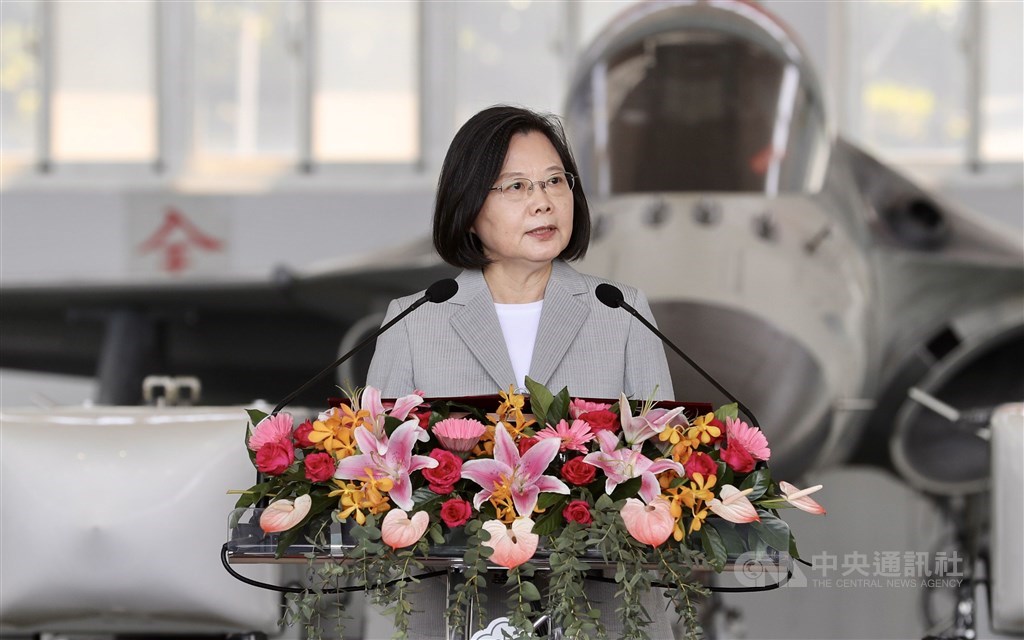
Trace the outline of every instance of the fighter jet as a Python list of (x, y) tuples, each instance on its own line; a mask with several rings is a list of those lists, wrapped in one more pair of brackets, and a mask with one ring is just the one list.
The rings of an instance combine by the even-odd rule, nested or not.
[[(901, 435), (891, 457), (912, 482), (945, 492), (973, 491), (986, 481), (987, 451), (968, 430), (954, 429), (908, 397), (911, 386), (963, 409), (1024, 398), (1024, 375), (1018, 365), (1024, 344), (1024, 253), (1019, 241), (920, 187), (835, 133), (816, 74), (796, 39), (781, 22), (751, 2), (642, 2), (623, 13), (583, 52), (570, 86), (564, 119), (595, 214), (595, 237), (580, 270), (644, 287), (662, 331), (755, 413), (773, 445), (773, 463), (788, 476), (857, 456), (890, 465), (889, 451), (874, 444), (895, 430)], [(151, 374), (195, 375), (202, 381), (204, 402), (224, 404), (280, 398), (378, 325), (388, 299), (413, 292), (455, 271), (439, 261), (427, 240), (312, 270), (282, 268), (268, 281), (138, 286), (3, 288), (4, 330), (0, 335), (0, 367), (98, 376), (100, 404), (137, 404), (143, 378)], [(686, 362), (668, 353), (679, 399), (723, 400)], [(360, 385), (372, 348), (344, 368), (336, 380), (324, 380), (296, 400), (317, 407), (343, 381)], [(954, 472), (945, 464), (951, 450), (957, 452)]]
[[(782, 23), (754, 4), (732, 0), (641, 3), (623, 13), (584, 51), (571, 83), (564, 120), (595, 215), (593, 243), (579, 270), (640, 286), (647, 292), (660, 329), (754, 413), (772, 445), (773, 467), (782, 478), (850, 460), (888, 465), (923, 491), (954, 497), (983, 491), (989, 483), (989, 447), (970, 420), (951, 420), (933, 409), (943, 405), (966, 417), (1024, 395), (1024, 249), (1004, 232), (921, 187), (836, 133), (817, 76), (798, 42)], [(318, 269), (280, 269), (272, 280), (221, 284), (4, 289), (0, 367), (97, 376), (101, 404), (137, 404), (143, 378), (151, 374), (194, 375), (202, 381), (204, 403), (248, 404), (255, 398), (278, 400), (380, 324), (387, 301), (455, 273), (434, 255), (428, 238), (406, 246)], [(688, 364), (668, 352), (677, 399), (721, 402), (725, 399)], [(361, 384), (372, 349), (295, 400), (320, 407), (339, 382)]]

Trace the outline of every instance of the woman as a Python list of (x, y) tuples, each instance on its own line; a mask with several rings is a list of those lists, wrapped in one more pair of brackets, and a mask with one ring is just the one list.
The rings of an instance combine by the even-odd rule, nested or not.
[[(566, 386), (575, 397), (616, 398), (622, 391), (635, 398), (673, 399), (673, 390), (661, 341), (623, 310), (608, 308), (595, 298), (594, 288), (604, 280), (576, 272), (565, 261), (584, 257), (590, 240), (589, 206), (558, 120), (512, 106), (495, 106), (478, 113), (458, 131), (447, 153), (439, 180), (433, 220), (433, 241), (443, 260), (462, 269), (458, 293), (446, 303), (423, 306), (379, 339), (366, 383), (381, 389), (385, 397), (398, 397), (419, 388), (429, 397), (488, 395), (512, 386), (523, 388), (525, 375), (556, 391)], [(628, 302), (653, 323), (646, 297), (636, 288), (620, 285)], [(419, 294), (392, 301), (386, 322), (418, 298)]]
[[(664, 350), (659, 340), (624, 310), (606, 307), (594, 296), (594, 288), (604, 280), (577, 272), (565, 262), (583, 257), (588, 247), (591, 223), (588, 204), (560, 124), (555, 118), (512, 106), (495, 106), (478, 113), (458, 131), (447, 153), (439, 180), (433, 220), (433, 242), (443, 260), (462, 269), (457, 294), (445, 303), (425, 305), (379, 338), (366, 383), (395, 398), (417, 389), (429, 397), (492, 395), (512, 385), (522, 389), (526, 375), (556, 392), (566, 386), (575, 397), (617, 398), (622, 391), (634, 398), (674, 399)], [(412, 636), (418, 638), (444, 638), (444, 591), (425, 582), (414, 605), (421, 613), (412, 620)], [(587, 589), (591, 598), (604, 604), (604, 623), (613, 637), (621, 627), (615, 614), (614, 585), (596, 583)], [(663, 612), (666, 601), (652, 595), (645, 604), (655, 622), (648, 628), (651, 638), (665, 639), (673, 637)], [(635, 288), (619, 285), (628, 303), (653, 322), (645, 295)], [(393, 300), (387, 314), (386, 323), (423, 294)], [(497, 616), (505, 599), (503, 585), (491, 588), (487, 599)], [(386, 622), (371, 615), (369, 634), (386, 631)]]

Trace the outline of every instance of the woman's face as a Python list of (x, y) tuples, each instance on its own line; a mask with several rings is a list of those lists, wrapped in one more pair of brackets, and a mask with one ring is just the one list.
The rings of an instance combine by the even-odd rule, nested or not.
[(513, 190), (503, 192), (491, 190), (472, 227), (480, 239), (486, 256), (495, 263), (511, 266), (515, 264), (541, 266), (554, 260), (568, 245), (573, 229), (573, 202), (572, 191), (568, 189), (542, 188), (541, 183), (556, 174), (561, 175), (565, 170), (555, 148), (543, 133), (535, 131), (511, 137), (504, 164), (493, 186), (497, 187), (520, 178), (536, 183), (529, 193), (529, 182), (520, 183), (517, 188), (527, 191), (526, 196), (517, 202)]

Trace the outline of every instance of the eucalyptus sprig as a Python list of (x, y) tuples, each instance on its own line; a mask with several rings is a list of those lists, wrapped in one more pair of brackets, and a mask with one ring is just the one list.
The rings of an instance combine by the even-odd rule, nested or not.
[(596, 501), (594, 526), (603, 533), (596, 539), (596, 545), (606, 562), (614, 563), (615, 569), (614, 578), (618, 586), (616, 597), (622, 601), (616, 611), (623, 617), (623, 640), (650, 640), (644, 628), (652, 621), (642, 602), (642, 598), (651, 588), (650, 573), (643, 568), (647, 558), (647, 547), (638, 542), (629, 534), (619, 513), (624, 501), (613, 502), (607, 495), (603, 495)]
[(600, 621), (600, 611), (594, 607), (587, 596), (584, 587), (585, 577), (588, 567), (582, 558), (588, 549), (589, 529), (576, 522), (569, 522), (551, 541), (551, 553), (548, 560), (551, 568), (548, 595), (548, 614), (554, 625), (562, 628), (563, 637), (569, 640), (588, 640), (592, 638), (607, 638), (606, 632)]
[(482, 519), (478, 518), (465, 523), (464, 530), (467, 535), (466, 548), (463, 559), (462, 579), (452, 590), (445, 616), (449, 629), (453, 631), (454, 636), (459, 636), (470, 625), (465, 612), (473, 607), (472, 616), (476, 621), (473, 631), (479, 630), (486, 619), (486, 615), (484, 606), (486, 598), (480, 587), (485, 584), (491, 550), (481, 543), (489, 539), (489, 533), (482, 528)]
[(703, 637), (703, 630), (700, 625), (694, 600), (699, 597), (709, 596), (710, 591), (694, 579), (692, 567), (700, 565), (700, 553), (693, 550), (676, 547), (669, 547), (664, 550), (660, 547), (656, 547), (655, 552), (662, 578), (665, 580), (665, 596), (671, 600), (679, 620), (683, 621), (687, 640), (698, 640)]
[(524, 581), (524, 578), (532, 579), (535, 573), (535, 567), (528, 562), (508, 570), (508, 578), (506, 582), (510, 594), (507, 602), (509, 609), (509, 623), (519, 631), (517, 638), (524, 640), (535, 640), (539, 638), (535, 631), (531, 617), (533, 610), (532, 603), (541, 600), (539, 591), (532, 581)]

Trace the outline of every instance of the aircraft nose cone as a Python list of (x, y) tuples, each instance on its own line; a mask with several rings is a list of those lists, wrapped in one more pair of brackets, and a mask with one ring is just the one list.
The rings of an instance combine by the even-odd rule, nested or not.
[[(702, 302), (682, 301), (651, 303), (659, 328), (691, 358), (753, 412), (766, 436), (772, 453), (770, 462), (775, 480), (794, 479), (814, 465), (828, 438), (831, 419), (828, 395), (821, 366), (803, 345), (762, 318), (741, 311)], [(677, 400), (709, 401), (716, 406), (730, 402), (686, 362), (666, 349)]]

